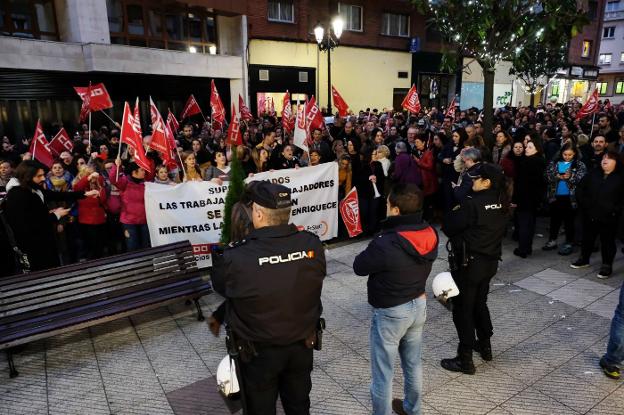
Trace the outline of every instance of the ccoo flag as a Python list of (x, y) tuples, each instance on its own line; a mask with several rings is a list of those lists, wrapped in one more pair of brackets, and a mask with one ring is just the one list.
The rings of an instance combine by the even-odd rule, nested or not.
[(402, 107), (413, 113), (419, 113), (421, 109), (421, 106), (415, 84), (413, 84), (405, 98), (402, 103)]
[(335, 105), (339, 112), (339, 116), (342, 117), (346, 117), (348, 114), (348, 110), (349, 106), (347, 104), (341, 96), (335, 87), (332, 84), (332, 94), (334, 105)]

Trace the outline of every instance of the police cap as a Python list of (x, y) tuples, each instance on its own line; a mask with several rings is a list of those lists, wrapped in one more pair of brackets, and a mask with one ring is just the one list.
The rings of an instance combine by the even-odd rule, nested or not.
[(474, 172), (471, 172), (470, 177), (474, 179), (480, 178), (484, 180), (490, 180), (492, 187), (497, 189), (501, 186), (504, 179), (504, 175), (501, 168), (497, 165), (489, 163), (481, 163), (477, 167)]
[(291, 190), (285, 186), (264, 181), (253, 181), (248, 186), (248, 194), (250, 199), (259, 205), (269, 209), (278, 209), (290, 207), (292, 206), (291, 197)]

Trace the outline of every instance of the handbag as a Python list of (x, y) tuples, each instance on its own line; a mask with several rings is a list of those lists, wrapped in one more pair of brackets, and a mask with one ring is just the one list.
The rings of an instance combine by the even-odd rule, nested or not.
[(22, 273), (28, 273), (31, 269), (30, 262), (27, 255), (21, 251), (17, 244), (13, 231), (8, 222), (5, 216), (4, 211), (4, 199), (0, 203), (0, 221), (1, 221), (10, 246), (11, 246), (14, 255), (15, 265), (17, 270)]

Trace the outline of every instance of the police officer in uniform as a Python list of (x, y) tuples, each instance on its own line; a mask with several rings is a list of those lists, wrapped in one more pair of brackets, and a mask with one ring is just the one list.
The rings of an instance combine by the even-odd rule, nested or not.
[(507, 219), (506, 209), (502, 200), (504, 189), (504, 176), (498, 166), (484, 163), (474, 172), (472, 192), (463, 202), (445, 217), (442, 230), (450, 239), (452, 250), (449, 256), (452, 274), (460, 292), (458, 297), (453, 298), (453, 319), (459, 338), (458, 355), (454, 358), (441, 360), (441, 366), (446, 370), (471, 374), (475, 373), (472, 355), (473, 349), (479, 352), (483, 360), (492, 360), (490, 337), (494, 334), (489, 311), (486, 303), (491, 278), (496, 274), (498, 264), (502, 251), (502, 240), (504, 236)]
[(213, 256), (212, 282), (215, 290), (226, 298), (225, 322), (240, 354), (239, 381), (242, 385), (243, 403), (249, 414), (276, 414), (276, 401), (279, 394), (286, 414), (309, 414), (313, 349), (318, 346), (317, 329), (322, 310), (321, 295), (323, 280), (326, 274), (326, 265), (323, 247), (317, 235), (304, 231), (299, 231), (295, 225), (288, 224), (291, 206), (291, 190), (283, 186), (266, 182), (254, 182), (250, 185), (249, 194), (252, 201), (252, 217), (254, 228), (243, 241)]

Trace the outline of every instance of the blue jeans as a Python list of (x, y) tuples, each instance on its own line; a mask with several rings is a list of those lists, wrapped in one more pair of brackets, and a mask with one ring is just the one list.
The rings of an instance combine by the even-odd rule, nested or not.
[(126, 250), (128, 252), (140, 249), (149, 248), (151, 245), (148, 227), (146, 224), (138, 225), (127, 224), (123, 224), (124, 236), (125, 236)]
[(392, 399), (392, 386), (394, 363), (398, 351), (404, 376), (404, 397), (403, 408), (409, 415), (421, 414), (422, 369), (421, 358), (422, 333), (426, 317), (426, 300), (424, 296), (400, 305), (389, 308), (374, 308), (370, 334), (370, 345), (372, 376), (371, 393), (374, 415), (392, 415), (391, 403)]
[(617, 305), (611, 325), (610, 336), (607, 351), (603, 358), (608, 363), (621, 368), (624, 363), (624, 284), (620, 290), (619, 304)]

